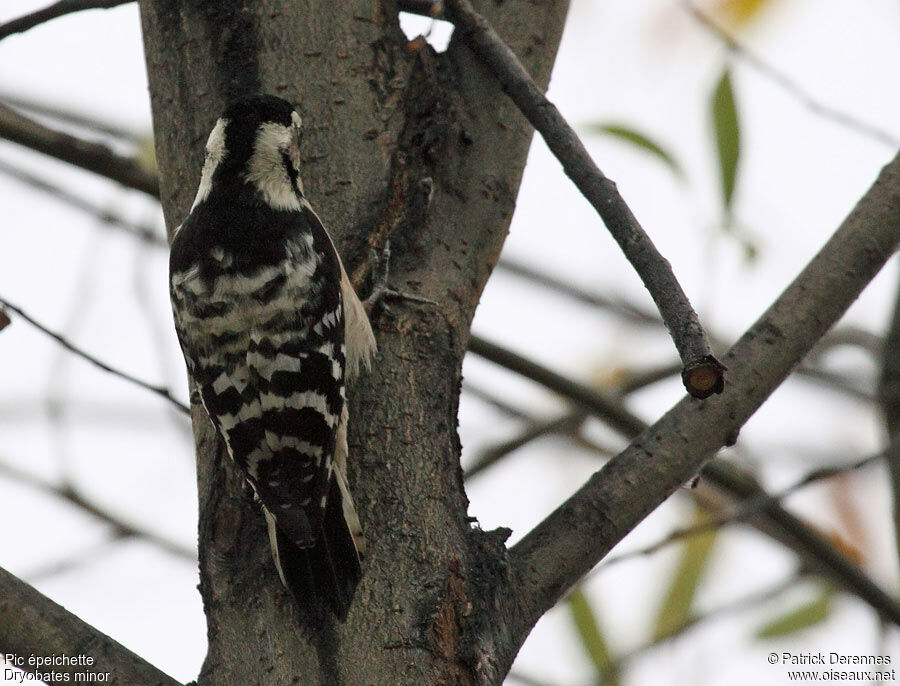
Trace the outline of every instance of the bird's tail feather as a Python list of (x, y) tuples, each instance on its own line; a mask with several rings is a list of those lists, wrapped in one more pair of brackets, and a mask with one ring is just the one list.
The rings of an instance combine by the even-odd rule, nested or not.
[(277, 525), (271, 514), (264, 508), (274, 560), (282, 581), (301, 606), (309, 606), (318, 598), (324, 600), (341, 622), (345, 620), (357, 586), (361, 578), (362, 537), (359, 522), (340, 472), (336, 470), (337, 478), (332, 480), (321, 530), (312, 547), (299, 548)]

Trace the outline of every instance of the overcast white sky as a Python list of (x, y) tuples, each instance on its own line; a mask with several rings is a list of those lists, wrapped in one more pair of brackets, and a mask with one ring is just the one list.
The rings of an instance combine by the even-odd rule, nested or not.
[[(687, 171), (683, 182), (653, 158), (613, 140), (588, 136), (589, 148), (669, 261), (709, 327), (730, 342), (749, 326), (822, 244), (896, 151), (892, 147), (818, 115), (739, 58), (732, 62), (745, 143), (735, 213), (761, 252), (749, 265), (738, 242), (718, 231), (718, 182), (707, 108), (710, 91), (728, 57), (726, 51), (671, 0), (574, 0), (549, 93), (571, 123), (614, 122), (637, 127), (668, 147)], [(188, 425), (160, 400), (75, 359), (18, 319), (0, 335), (0, 462), (55, 484), (67, 476), (87, 495), (139, 525), (185, 547), (195, 543), (196, 500)], [(0, 174), (0, 294), (107, 362), (186, 397), (186, 379), (167, 308), (165, 251), (146, 247)], [(81, 512), (0, 474), (0, 564), (182, 681), (195, 678), (205, 651), (205, 628), (194, 563), (138, 541), (108, 544), (109, 531)], [(821, 101), (900, 138), (900, 39), (900, 6), (891, 0), (783, 0), (740, 36), (745, 44)], [(72, 16), (0, 42), (0, 91), (67, 106), (149, 132), (150, 116), (137, 9), (133, 5)], [(598, 378), (624, 366), (647, 367), (673, 358), (672, 344), (658, 333), (632, 330), (613, 317), (574, 305), (500, 272), (488, 284), (473, 329), (578, 379)], [(754, 643), (751, 632), (782, 606), (770, 605), (712, 623), (637, 663), (626, 684), (786, 684), (785, 672), (765, 663), (768, 651), (804, 650), (900, 655), (896, 630), (882, 649), (873, 615), (854, 600), (841, 598), (830, 622), (791, 639)], [(536, 138), (505, 253), (603, 294), (620, 294), (649, 307), (649, 299), (591, 209)], [(764, 463), (762, 474), (773, 489), (788, 484), (814, 465), (850, 460), (878, 449), (880, 425), (871, 409), (809, 384), (794, 383), (778, 392), (742, 432), (742, 439)], [(567, 443), (544, 440), (520, 452), (470, 484), (471, 513), (487, 528), (510, 526), (516, 541), (598, 467), (595, 457)], [(677, 549), (603, 571), (588, 586), (617, 652), (643, 644)], [(699, 601), (706, 610), (776, 581), (792, 569), (793, 558), (754, 534), (730, 530), (718, 547)], [(556, 609), (541, 621), (523, 650), (515, 668), (561, 685), (590, 683), (591, 671), (565, 610)], [(134, 220), (162, 226), (153, 202), (1, 141), (0, 160), (27, 168)], [(850, 477), (867, 533), (867, 569), (892, 592), (898, 588), (885, 475), (879, 467)], [(525, 410), (547, 417), (562, 408), (549, 394), (478, 359), (466, 360), (465, 381), (507, 395)], [(516, 434), (518, 423), (465, 395), (459, 421), (465, 461), (485, 445)], [(896, 289), (897, 269), (892, 262), (854, 307), (847, 320), (876, 332), (884, 330)], [(620, 547), (625, 550), (655, 540), (675, 528), (687, 504), (672, 500), (655, 513)], [(684, 393), (674, 379), (634, 397), (633, 409), (650, 421)], [(815, 488), (788, 502), (828, 529), (837, 519), (828, 488)], [(842, 354), (833, 363), (869, 381), (876, 371), (862, 355)], [(47, 4), (10, 0), (0, 5), (0, 22)], [(784, 608), (812, 594), (811, 584), (785, 597)], [(83, 563), (52, 574), (53, 565), (75, 555)], [(599, 427), (591, 428), (598, 439), (617, 446)]]

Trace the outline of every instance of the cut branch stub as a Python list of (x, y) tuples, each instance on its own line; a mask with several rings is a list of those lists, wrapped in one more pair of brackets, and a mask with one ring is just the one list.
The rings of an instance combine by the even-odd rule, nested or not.
[(724, 374), (727, 368), (717, 359), (711, 355), (707, 355), (698, 361), (684, 365), (682, 372), (682, 380), (686, 390), (693, 398), (704, 399), (714, 394), (721, 394), (725, 387)]
[[(685, 368), (685, 375), (692, 380), (687, 390), (695, 397), (706, 397), (724, 384), (724, 376), (715, 370), (722, 365), (714, 359), (706, 334), (697, 315), (676, 278), (669, 263), (658, 251), (617, 189), (616, 184), (597, 167), (573, 129), (534, 81), (511, 48), (497, 34), (486, 19), (475, 11), (468, 0), (447, 0), (446, 7), (449, 18), (457, 28), (454, 39), (463, 41), (501, 83), (504, 92), (541, 135), (571, 180), (597, 212), (650, 293), (671, 336)], [(695, 360), (700, 360), (704, 372), (693, 382)], [(708, 385), (704, 391), (698, 383)]]

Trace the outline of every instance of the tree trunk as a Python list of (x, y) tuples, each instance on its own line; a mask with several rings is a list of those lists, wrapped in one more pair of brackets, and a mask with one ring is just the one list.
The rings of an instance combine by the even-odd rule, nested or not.
[[(506, 236), (533, 131), (468, 49), (455, 39), (445, 53), (435, 54), (426, 44), (411, 49), (398, 26), (396, 3), (352, 1), (337, 3), (144, 0), (141, 7), (164, 210), (170, 232), (185, 217), (197, 185), (207, 133), (229, 98), (253, 92), (269, 92), (294, 102), (304, 121), (304, 180), (309, 198), (333, 236), (349, 270), (360, 282), (372, 249), (391, 239), (391, 286), (436, 300), (437, 306), (400, 301), (373, 318), (380, 351), (372, 371), (351, 389), (350, 480), (369, 545), (363, 579), (346, 624), (298, 610), (279, 582), (271, 560), (262, 516), (228, 463), (203, 409), (194, 402), (200, 508), (200, 585), (208, 620), (209, 648), (199, 684), (499, 684), (520, 645), (506, 640), (495, 596), (506, 586), (504, 534), (471, 528), (459, 462), (460, 448), (456, 430), (461, 366), (474, 309)], [(484, 0), (479, 7), (544, 88), (549, 78), (567, 9), (565, 1)]]

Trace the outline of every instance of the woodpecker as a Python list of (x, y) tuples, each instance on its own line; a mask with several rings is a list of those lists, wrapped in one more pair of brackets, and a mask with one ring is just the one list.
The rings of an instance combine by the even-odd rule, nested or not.
[(235, 465), (255, 493), (266, 520), (274, 563), (281, 579), (300, 605), (309, 606), (320, 597), (343, 622), (360, 578), (365, 543), (346, 479), (348, 409), (345, 383), (370, 363), (377, 347), (366, 312), (352, 286), (330, 236), (305, 197), (300, 174), (301, 118), (290, 103), (267, 94), (238, 99), (227, 107), (209, 134), (199, 187), (189, 215), (173, 236), (170, 258), (170, 292), (177, 336), (203, 405)]

